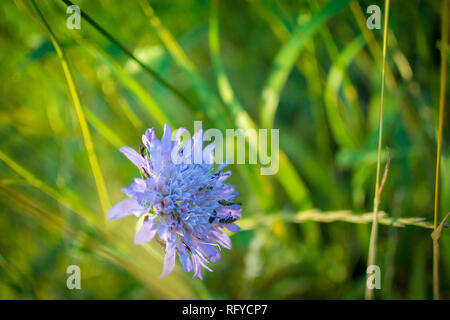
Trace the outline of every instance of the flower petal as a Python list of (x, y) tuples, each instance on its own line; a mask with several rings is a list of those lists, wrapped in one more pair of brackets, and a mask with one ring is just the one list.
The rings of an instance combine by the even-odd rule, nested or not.
[(217, 262), (220, 258), (220, 254), (213, 245), (212, 245), (204, 243), (200, 245), (202, 251), (209, 261), (213, 262)]
[(169, 241), (170, 234), (169, 232), (169, 228), (165, 222), (164, 219), (163, 221), (159, 227), (158, 230), (158, 234), (160, 238), (164, 241)]
[(220, 172), (226, 167), (230, 164), (228, 163), (230, 162), (226, 161), (222, 163), (218, 166), (218, 167), (216, 171), (216, 173)]
[(147, 209), (142, 207), (135, 199), (128, 199), (121, 201), (112, 207), (109, 211), (107, 217), (110, 220), (122, 218), (129, 215), (133, 214), (139, 216), (147, 210)]
[(138, 168), (145, 167), (145, 161), (143, 157), (133, 149), (131, 147), (125, 146), (119, 149), (133, 164), (135, 164)]
[(165, 124), (164, 127), (164, 133), (162, 138), (161, 141), (163, 153), (163, 157), (166, 161), (169, 157), (171, 152), (172, 146), (171, 133), (171, 129), (169, 124)]
[(242, 209), (240, 205), (238, 204), (230, 204), (232, 205), (224, 206), (220, 206), (220, 207), (216, 209), (217, 213), (221, 218), (225, 218), (230, 216), (234, 218), (235, 220), (239, 220), (241, 217), (241, 213)]
[(225, 227), (231, 232), (236, 232), (240, 230), (240, 227), (236, 224), (233, 223), (229, 224), (224, 224)]
[(123, 188), (122, 187), (122, 192), (131, 198), (136, 198), (140, 196), (145, 192), (147, 187), (146, 184), (145, 180), (136, 177), (129, 187)]
[(217, 179), (218, 182), (223, 182), (231, 176), (231, 171), (225, 171), (227, 172), (222, 172), (220, 173), (218, 178)]
[(202, 280), (203, 280), (201, 273), (202, 269), (202, 265), (201, 265), (199, 256), (198, 256), (194, 254), (193, 253), (192, 258), (194, 273), (192, 278), (198, 277), (199, 278)]
[(161, 168), (161, 158), (162, 154), (161, 145), (161, 141), (157, 138), (155, 134), (155, 130), (152, 128), (153, 129), (148, 129), (145, 134), (142, 138), (144, 144), (147, 148), (149, 150), (150, 156), (150, 160), (152, 168), (154, 172), (159, 173)]
[(176, 143), (177, 145), (181, 143), (181, 137), (186, 130), (185, 128), (180, 128), (175, 132), (174, 137), (174, 139), (173, 139)]
[(147, 149), (149, 151), (150, 151), (151, 145), (152, 136), (154, 131), (154, 128), (149, 128), (149, 130), (148, 128), (143, 136), (142, 134), (142, 141), (144, 145)]
[(203, 160), (203, 130), (199, 130), (193, 135), (192, 140), (192, 159), (191, 157), (192, 162), (190, 163), (201, 164)]
[(144, 244), (152, 240), (156, 234), (157, 230), (157, 228), (154, 222), (150, 220), (146, 220), (136, 234), (134, 239), (134, 243), (137, 244)]
[(215, 144), (213, 143), (204, 148), (203, 153), (203, 162), (207, 164), (213, 164), (214, 162), (214, 158)]
[(174, 267), (175, 263), (176, 252), (175, 247), (175, 242), (173, 241), (168, 241), (170, 242), (166, 242), (166, 252), (164, 262), (163, 271), (161, 275), (160, 276), (161, 279), (171, 273)]
[(219, 229), (217, 229), (211, 232), (217, 242), (224, 247), (231, 250), (232, 249), (232, 245), (231, 240), (228, 235), (221, 230)]
[(182, 265), (185, 272), (189, 272), (192, 271), (192, 264), (190, 256), (188, 251), (184, 245), (180, 243), (178, 243), (177, 246), (177, 250), (179, 257), (180, 262)]

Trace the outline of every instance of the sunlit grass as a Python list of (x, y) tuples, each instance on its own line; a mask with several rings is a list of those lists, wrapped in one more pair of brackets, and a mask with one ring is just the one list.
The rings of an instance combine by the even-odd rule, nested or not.
[[(66, 29), (68, 0), (38, 3), (40, 15), (29, 0), (1, 3), (0, 36), (3, 55), (0, 121), (0, 233), (0, 297), (25, 298), (276, 298), (364, 298), (367, 262), (381, 265), (383, 286), (375, 295), (379, 299), (431, 297), (433, 284), (430, 268), (440, 266), (429, 253), (429, 231), (438, 226), (439, 214), (449, 212), (448, 132), (443, 111), (446, 84), (445, 37), (436, 32), (445, 20), (439, 1), (406, 8), (400, 2), (391, 2), (389, 28), (370, 30), (365, 26), (367, 3), (359, 1), (217, 1), (141, 1), (122, 5), (111, 2), (76, 1), (83, 11), (80, 30)], [(134, 223), (130, 219), (120, 223), (103, 221), (102, 213), (125, 196), (119, 190), (138, 174), (117, 149), (125, 144), (137, 149), (139, 139), (145, 128), (154, 127), (160, 137), (163, 123), (191, 129), (194, 120), (203, 120), (203, 128), (280, 129), (280, 171), (274, 176), (260, 176), (260, 165), (232, 165), (232, 184), (237, 185), (243, 208), (242, 231), (233, 235), (233, 251), (222, 250), (222, 258), (202, 282), (192, 279), (178, 267), (168, 278), (160, 279), (163, 251), (158, 245), (138, 246), (133, 245)], [(441, 298), (450, 298), (450, 242), (447, 223), (441, 232), (441, 272), (439, 282)], [(66, 266), (70, 264), (81, 264), (83, 289), (77, 293), (65, 289)], [(379, 201), (383, 165), (391, 156), (388, 178)], [(249, 139), (247, 147), (255, 149), (259, 145)], [(436, 159), (436, 131), (438, 139), (438, 154)], [(436, 61), (440, 49), (442, 62)], [(435, 220), (430, 209), (435, 205)]]

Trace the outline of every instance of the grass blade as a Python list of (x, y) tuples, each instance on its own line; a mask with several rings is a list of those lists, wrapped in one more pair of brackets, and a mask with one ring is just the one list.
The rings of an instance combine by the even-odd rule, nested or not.
[[(383, 61), (382, 66), (382, 75), (381, 94), (380, 103), (379, 126), (378, 148), (375, 190), (374, 203), (372, 227), (371, 231), (370, 242), (367, 266), (375, 265), (376, 261), (376, 253), (378, 233), (378, 209), (380, 198), (380, 177), (382, 145), (383, 121), (384, 101), (385, 81), (386, 59), (387, 46), (388, 26), (389, 12), (390, 0), (385, 0), (385, 14), (383, 36), (383, 50), (382, 57)], [(374, 295), (374, 290), (366, 286), (365, 297), (367, 299), (373, 299)]]
[(99, 133), (102, 136), (115, 148), (118, 149), (125, 145), (125, 144), (119, 136), (115, 134), (116, 133), (112, 130), (100, 119), (91, 111), (87, 108), (84, 108), (84, 112), (86, 113), (86, 117), (89, 122)]
[[(224, 69), (220, 56), (220, 48), (218, 24), (218, 1), (216, 0), (211, 2), (210, 29), (209, 38), (211, 55), (213, 60), (214, 67), (216, 71), (216, 78), (219, 91), (222, 99), (227, 107), (236, 126), (245, 130), (250, 129), (258, 129), (256, 124), (242, 106), (235, 95)], [(311, 202), (308, 189), (296, 171), (294, 167), (284, 152), (280, 149), (279, 154), (279, 170), (276, 176), (286, 191), (297, 208), (307, 208), (311, 206)], [(248, 139), (249, 148), (253, 150), (257, 150), (257, 142)]]
[(0, 150), (0, 159), (4, 162), (14, 171), (26, 180), (28, 184), (40, 190), (48, 195), (53, 198), (67, 208), (76, 212), (83, 216), (90, 221), (93, 222), (99, 221), (98, 216), (87, 210), (81, 206), (72, 201), (66, 197), (57, 190), (43, 181), (37, 177), (14, 160), (6, 154)]
[(34, 0), (31, 1), (40, 19), (48, 32), (62, 65), (64, 73), (74, 104), (82, 132), (83, 138), (97, 189), (100, 201), (105, 217), (110, 207), (110, 204), (104, 180), (95, 152), (89, 128), (82, 108), (81, 103), (69, 65), (64, 53), (61, 48), (52, 30), (39, 9)]
[[(442, 25), (441, 34), (442, 38), (441, 59), (440, 87), (439, 106), (438, 141), (437, 148), (436, 163), (434, 209), (434, 232), (438, 231), (439, 196), (440, 170), (441, 151), (443, 131), (443, 126), (445, 106), (446, 83), (447, 81), (448, 57), (447, 53), (449, 26), (449, 0), (443, 0), (442, 5)], [(439, 300), (439, 253), (438, 236), (435, 240), (433, 237), (433, 295), (435, 300)]]
[(319, 28), (324, 23), (340, 10), (344, 8), (349, 2), (349, 0), (343, 0), (341, 1), (332, 1), (325, 6), (322, 10), (315, 15), (301, 27), (296, 30), (286, 44), (283, 45), (275, 58), (267, 81), (262, 91), (260, 108), (261, 112), (261, 121), (262, 127), (269, 128), (273, 126), (276, 111), (281, 91), (284, 86), (291, 71), (296, 61), (298, 56), (304, 47), (306, 42), (311, 38)]
[[(142, 62), (128, 49), (118, 40), (112, 35), (108, 32), (96, 22), (88, 15), (84, 11), (80, 9), (81, 16), (94, 28), (104, 36), (115, 45), (124, 53), (131, 59), (134, 61), (144, 70), (163, 86), (169, 90), (188, 106), (192, 108), (195, 108), (193, 104), (177, 89), (172, 85), (165, 80), (160, 76), (153, 70)], [(69, 6), (74, 5), (74, 3), (68, 0), (62, 0), (65, 4)]]
[[(115, 265), (126, 270), (145, 285), (147, 289), (157, 297), (161, 298), (180, 299), (186, 299), (195, 297), (194, 289), (184, 281), (180, 282), (180, 277), (174, 277), (166, 283), (161, 282), (157, 277), (159, 270), (157, 266), (162, 262), (162, 258), (161, 254), (153, 253), (148, 250), (148, 254), (143, 254), (142, 247), (135, 246), (134, 244), (127, 248), (125, 235), (122, 228), (119, 233), (111, 234), (102, 232), (97, 224), (87, 226), (83, 221), (76, 227), (66, 222), (66, 220), (55, 212), (53, 212), (43, 204), (27, 196), (18, 190), (3, 188), (0, 184), (0, 193), (1, 197), (8, 206), (23, 216), (38, 220), (42, 228), (55, 235), (67, 234), (73, 239), (89, 239), (91, 251), (95, 255), (103, 258)], [(180, 276), (185, 276), (181, 272)], [(180, 272), (175, 270), (177, 274)]]
[[(373, 31), (368, 29), (366, 25), (366, 17), (364, 14), (358, 1), (351, 1), (350, 6), (351, 10), (360, 29), (368, 45), (369, 50), (375, 61), (380, 68), (382, 65), (382, 61), (379, 55), (380, 47), (374, 35)], [(394, 89), (397, 85), (394, 77), (389, 69), (386, 72), (386, 85), (390, 90)]]
[(146, 0), (140, 0), (139, 2), (145, 14), (148, 18), (152, 26), (165, 47), (177, 65), (185, 72), (187, 76), (193, 83), (193, 85), (201, 99), (203, 112), (218, 126), (225, 129), (230, 122), (222, 105), (218, 100), (216, 96), (206, 84), (198, 73), (196, 65), (191, 61), (182, 48), (177, 42), (175, 38), (168, 29), (166, 29), (150, 5)]
[[(295, 212), (284, 212), (267, 215), (256, 215), (253, 217), (241, 220), (240, 225), (243, 230), (257, 229), (261, 225), (271, 226), (274, 223), (281, 220), (286, 222), (299, 224), (311, 221), (323, 223), (328, 223), (341, 222), (355, 224), (367, 224), (371, 222), (373, 218), (373, 213), (371, 212), (361, 213), (363, 214), (355, 213), (349, 210), (329, 211), (320, 211), (316, 209)], [(425, 221), (425, 218), (415, 217), (398, 218), (389, 216), (385, 212), (379, 211), (378, 214), (379, 223), (391, 227), (402, 228), (406, 226), (413, 226), (426, 229), (433, 229), (433, 223)], [(450, 228), (448, 223), (441, 226), (443, 227)]]
[(339, 88), (343, 80), (344, 72), (347, 65), (352, 61), (355, 56), (363, 47), (366, 43), (364, 38), (361, 36), (354, 40), (343, 50), (330, 70), (327, 78), (325, 92), (325, 102), (328, 120), (334, 138), (341, 148), (352, 149), (356, 148), (360, 143), (356, 139), (362, 135), (360, 134), (355, 134), (357, 128), (353, 128), (347, 123), (343, 113), (339, 109)]

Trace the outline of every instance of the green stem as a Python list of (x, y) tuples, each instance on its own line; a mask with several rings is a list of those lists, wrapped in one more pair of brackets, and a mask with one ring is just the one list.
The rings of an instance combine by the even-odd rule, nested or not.
[[(373, 217), (370, 240), (370, 243), (367, 266), (375, 265), (376, 261), (376, 256), (378, 232), (378, 210), (380, 199), (380, 178), (381, 156), (383, 125), (384, 98), (385, 84), (386, 57), (387, 45), (388, 28), (389, 10), (390, 0), (385, 0), (385, 13), (383, 39), (382, 66), (382, 74), (381, 95), (380, 104), (379, 127), (378, 152), (377, 157), (377, 163), (376, 178), (374, 202)], [(374, 295), (374, 291), (366, 286), (365, 297), (367, 299), (373, 299)]]
[(88, 157), (96, 185), (101, 205), (105, 216), (110, 207), (110, 204), (104, 179), (95, 153), (94, 146), (89, 129), (75, 84), (70, 67), (64, 53), (61, 48), (50, 26), (39, 9), (34, 0), (30, 1), (37, 12), (39, 18), (42, 22), (49, 34), (51, 40), (58, 56), (60, 59), (63, 70), (74, 105), (81, 129)]
[[(443, 131), (443, 126), (445, 103), (445, 97), (447, 74), (447, 61), (448, 57), (447, 52), (449, 21), (449, 0), (443, 0), (442, 5), (442, 14), (443, 14), (441, 30), (442, 41), (441, 56), (440, 88), (439, 107), (438, 140), (436, 162), (435, 185), (434, 214), (434, 230), (438, 229), (439, 191), (440, 169), (441, 150)], [(435, 300), (439, 300), (439, 245), (437, 239), (433, 241), (433, 296)]]
[[(102, 27), (98, 24), (88, 15), (84, 11), (80, 9), (81, 16), (93, 27), (116, 46), (131, 59), (137, 63), (140, 67), (148, 73), (158, 82), (169, 90), (188, 106), (194, 110), (195, 110), (195, 106), (177, 89), (172, 85), (165, 80), (160, 76), (153, 70), (142, 62), (128, 49), (118, 40)], [(61, 0), (69, 6), (74, 5), (74, 3), (68, 0)]]
[[(242, 219), (239, 224), (242, 230), (253, 230), (260, 226), (270, 226), (277, 221), (283, 221), (287, 223), (295, 223), (299, 224), (307, 222), (332, 223), (339, 222), (354, 224), (367, 224), (371, 222), (373, 218), (373, 212), (362, 213), (355, 213), (349, 210), (327, 211), (321, 211), (317, 209), (311, 209), (313, 210), (308, 210), (296, 212), (287, 211), (278, 213), (271, 213), (265, 214), (256, 212), (254, 217)], [(427, 229), (433, 229), (433, 223), (431, 222), (425, 221), (425, 218), (415, 217), (400, 218), (388, 216), (384, 211), (378, 211), (378, 222), (379, 224), (397, 228), (412, 227), (417, 227)], [(442, 224), (442, 228), (450, 228), (450, 224)]]

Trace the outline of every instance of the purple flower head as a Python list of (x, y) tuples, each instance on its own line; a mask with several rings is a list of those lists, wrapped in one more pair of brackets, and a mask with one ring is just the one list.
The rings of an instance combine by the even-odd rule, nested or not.
[(224, 182), (232, 175), (230, 171), (222, 172), (227, 163), (221, 164), (216, 168), (214, 164), (214, 144), (209, 145), (203, 149), (203, 132), (199, 131), (188, 141), (182, 142), (181, 137), (184, 129), (178, 129), (172, 140), (170, 127), (167, 123), (164, 127), (164, 134), (161, 140), (156, 137), (154, 129), (148, 129), (142, 138), (143, 146), (139, 153), (129, 147), (123, 147), (119, 150), (139, 168), (143, 178), (135, 178), (129, 187), (121, 189), (130, 199), (123, 200), (112, 207), (108, 214), (108, 219), (117, 219), (133, 214), (143, 222), (135, 236), (134, 242), (139, 245), (149, 242), (157, 235), (165, 244), (165, 256), (162, 277), (166, 276), (174, 269), (176, 255), (186, 272), (195, 271), (193, 276), (202, 279), (202, 267), (212, 271), (206, 263), (219, 261), (221, 246), (231, 250), (231, 240), (222, 229), (226, 228), (233, 232), (238, 231), (240, 227), (233, 223), (241, 218), (241, 206), (233, 202), (239, 195), (232, 185)]

